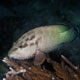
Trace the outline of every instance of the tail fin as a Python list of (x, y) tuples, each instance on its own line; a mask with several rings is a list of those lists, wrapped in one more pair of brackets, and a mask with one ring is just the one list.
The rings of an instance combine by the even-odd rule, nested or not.
[(76, 34), (75, 39), (78, 37), (80, 37), (80, 27), (77, 25), (73, 24), (70, 22), (71, 23), (66, 23), (69, 29), (70, 28), (74, 28), (74, 30)]

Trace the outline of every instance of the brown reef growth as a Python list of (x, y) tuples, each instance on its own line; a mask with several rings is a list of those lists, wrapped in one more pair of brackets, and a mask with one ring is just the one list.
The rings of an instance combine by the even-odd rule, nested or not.
[[(41, 65), (39, 66), (35, 66), (37, 65), (30, 64), (30, 62), (26, 61), (15, 61), (8, 59), (10, 58), (5, 57), (3, 61), (10, 66), (7, 72), (6, 74), (5, 72), (6, 78), (3, 78), (3, 80), (80, 80), (80, 69), (77, 68), (79, 67), (74, 66), (67, 58), (62, 55), (61, 58), (61, 63), (59, 63), (55, 61), (51, 60), (53, 59), (48, 58), (47, 61), (48, 64), (47, 64), (46, 65), (46, 66), (44, 66), (45, 62), (42, 67)], [(47, 66), (48, 65), (49, 66), (49, 69), (45, 67)], [(50, 68), (51, 65), (51, 70)]]

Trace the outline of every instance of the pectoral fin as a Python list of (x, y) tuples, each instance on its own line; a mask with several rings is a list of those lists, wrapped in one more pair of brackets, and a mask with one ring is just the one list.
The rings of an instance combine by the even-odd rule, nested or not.
[(37, 54), (35, 55), (34, 64), (36, 65), (40, 65), (45, 61), (46, 57), (44, 53), (40, 51), (37, 51)]

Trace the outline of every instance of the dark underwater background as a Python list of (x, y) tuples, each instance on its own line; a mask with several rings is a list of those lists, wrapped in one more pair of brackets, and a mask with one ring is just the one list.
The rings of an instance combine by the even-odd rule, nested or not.
[[(60, 52), (64, 55), (74, 64), (79, 67), (80, 67), (80, 32), (79, 34), (80, 26), (80, 1), (78, 0), (0, 0), (0, 78), (4, 77), (3, 76), (4, 71), (5, 73), (5, 67), (1, 64), (3, 64), (2, 59), (6, 56), (14, 41), (16, 41), (23, 33), (36, 27), (48, 25), (59, 24), (69, 24), (70, 27), (70, 24), (73, 28), (75, 26), (78, 30), (78, 35), (76, 39), (72, 42), (69, 43), (71, 44), (63, 45), (65, 46), (60, 49)], [(57, 52), (54, 53), (56, 54), (59, 52), (55, 53)]]

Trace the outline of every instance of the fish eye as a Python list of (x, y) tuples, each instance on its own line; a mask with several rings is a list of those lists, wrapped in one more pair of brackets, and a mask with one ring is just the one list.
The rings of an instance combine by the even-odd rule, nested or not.
[(19, 48), (22, 48), (24, 46), (20, 45)]

